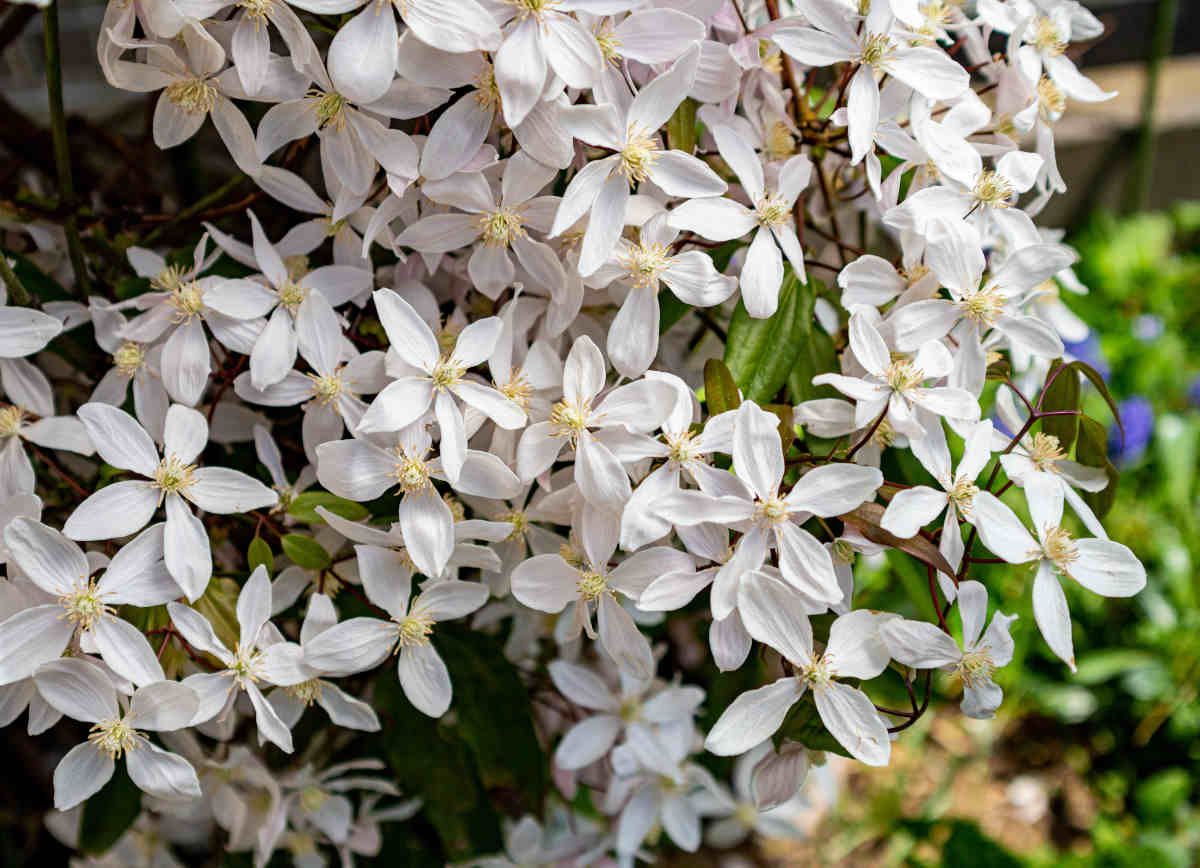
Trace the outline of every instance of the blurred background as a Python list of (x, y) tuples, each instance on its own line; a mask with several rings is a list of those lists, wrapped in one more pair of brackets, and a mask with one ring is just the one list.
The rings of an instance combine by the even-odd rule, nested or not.
[[(1111, 537), (1129, 545), (1148, 567), (1148, 588), (1131, 601), (1102, 599), (1072, 585), (1067, 589), (1075, 626), (1078, 673), (1072, 677), (1038, 639), (1030, 608), (1027, 576), (1010, 566), (981, 574), (1000, 610), (1016, 614), (1017, 659), (997, 675), (1007, 699), (996, 721), (970, 721), (951, 709), (924, 717), (896, 744), (890, 768), (873, 770), (832, 757), (808, 785), (807, 842), (772, 842), (735, 858), (777, 866), (1180, 866), (1200, 865), (1200, 521), (1200, 125), (1200, 3), (1195, 0), (1092, 0), (1084, 3), (1107, 25), (1102, 38), (1070, 48), (1070, 54), (1103, 89), (1121, 92), (1107, 104), (1074, 104), (1056, 129), (1060, 167), (1070, 189), (1039, 216), (1041, 225), (1061, 228), (1082, 257), (1077, 272), (1089, 294), (1063, 293), (1063, 302), (1093, 329), (1069, 351), (1102, 372), (1121, 409), (1126, 436), (1113, 429), (1110, 450), (1122, 478), (1107, 524)], [(146, 157), (152, 99), (113, 91), (100, 78), (93, 51), (104, 4), (79, 0), (62, 5), (66, 98), (81, 188), (103, 191), (108, 199), (147, 194), (122, 187), (128, 164)], [(52, 167), (44, 116), (40, 18), (31, 7), (0, 3), (0, 226), (20, 163)], [(858, 579), (863, 601), (897, 611), (911, 610), (909, 587), (924, 580), (906, 559), (860, 561)], [(163, 212), (192, 199), (211, 150), (199, 140), (161, 160)], [(0, 808), (0, 865), (29, 831), (15, 828), (30, 817), (13, 808), (27, 782), (7, 781)], [(1090, 389), (1083, 408), (1096, 419), (1111, 419), (1100, 395)], [(953, 685), (937, 684), (941, 697), (952, 699)], [(706, 864), (705, 858), (689, 857), (678, 865)]]

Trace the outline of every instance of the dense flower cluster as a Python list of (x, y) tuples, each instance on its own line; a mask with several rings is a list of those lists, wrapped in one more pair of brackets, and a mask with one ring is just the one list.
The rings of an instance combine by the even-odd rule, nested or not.
[[(159, 148), (178, 146), (211, 121), (237, 167), (264, 191), (255, 212), (204, 232), (187, 258), (130, 245), (127, 265), (148, 287), (122, 301), (102, 286), (85, 303), (0, 307), (0, 564), (0, 725), (27, 709), (30, 733), (68, 717), (92, 728), (53, 773), (56, 807), (71, 811), (106, 785), (118, 759), (148, 799), (132, 832), (162, 853), (218, 826), (229, 850), (252, 850), (259, 866), (284, 847), (303, 865), (379, 852), (381, 824), (414, 814), (374, 757), (333, 764), (339, 730), (379, 731), (378, 695), (390, 679), (418, 712), (454, 725), (455, 689), (438, 634), (496, 634), (527, 689), (547, 698), (532, 719), (559, 793), (509, 830), (507, 853), (485, 864), (630, 865), (667, 839), (684, 849), (788, 831), (770, 810), (794, 798), (823, 749), (882, 766), (938, 668), (960, 680), (964, 714), (990, 718), (1002, 702), (992, 674), (1012, 659), (1011, 616), (988, 610), (988, 590), (970, 572), (980, 558), (1027, 566), (1036, 624), (1052, 652), (1075, 668), (1065, 581), (1110, 598), (1138, 593), (1146, 574), (1128, 548), (1107, 538), (1091, 497), (1111, 483), (1105, 463), (1083, 453), (1088, 421), (1054, 397), (1089, 370), (1064, 362), (1063, 334), (1080, 333), (1058, 290), (1084, 291), (1070, 271), (1075, 254), (1032, 220), (1061, 183), (1053, 132), (1069, 101), (1109, 98), (1074, 66), (1067, 48), (1099, 34), (1099, 23), (1073, 0), (766, 0), (111, 0), (96, 50), (113, 87), (158, 94), (152, 130)], [(857, 607), (852, 562), (890, 549), (929, 573), (928, 621)], [(705, 734), (696, 727), (707, 694), (673, 669), (669, 623), (683, 610), (706, 631), (712, 663), (746, 685)], [(112, 362), (110, 370), (78, 372), (94, 391), (83, 405), (63, 406), (45, 373), (46, 344), (82, 325)], [(823, 362), (770, 374), (733, 363), (749, 331), (773, 320), (772, 338)], [(712, 363), (702, 384), (670, 327), (682, 317), (725, 341), (726, 366)], [(901, 672), (912, 712), (876, 707), (872, 684)], [(320, 166), (306, 177), (281, 164), (284, 146), (316, 139)], [(697, 760), (703, 751), (739, 759), (731, 789)], [(274, 240), (263, 227), (273, 201), (300, 215)], [(222, 467), (233, 445), (253, 442), (258, 460)], [(84, 482), (74, 503), (61, 500), (56, 472)], [(47, 452), (93, 456), (63, 471)], [(119, 864), (165, 864), (143, 848)]]

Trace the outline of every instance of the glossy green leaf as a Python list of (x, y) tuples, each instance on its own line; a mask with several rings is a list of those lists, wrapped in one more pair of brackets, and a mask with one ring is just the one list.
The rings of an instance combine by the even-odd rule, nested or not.
[(274, 554), (269, 544), (260, 536), (256, 535), (249, 545), (247, 551), (248, 568), (252, 573), (259, 565), (264, 566), (269, 573), (273, 570), (274, 560)]
[(351, 521), (361, 521), (369, 516), (369, 512), (363, 505), (337, 496), (329, 492), (314, 491), (300, 493), (290, 503), (287, 510), (289, 514), (304, 522), (311, 524), (324, 523), (316, 511), (316, 507), (323, 507), (333, 514)]
[(141, 811), (142, 791), (130, 780), (123, 762), (117, 764), (112, 777), (97, 793), (84, 802), (79, 831), (79, 849), (88, 854), (98, 855), (106, 852), (121, 838), (137, 818)]
[(1097, 390), (1106, 402), (1119, 428), (1124, 436), (1124, 430), (1118, 407), (1111, 395), (1107, 385), (1103, 378), (1094, 368), (1082, 361), (1078, 360), (1069, 363), (1068, 367), (1084, 375)]
[(678, 106), (667, 122), (667, 139), (669, 148), (682, 151), (687, 154), (691, 154), (695, 148), (696, 142), (696, 114), (698, 105), (696, 101), (690, 98), (685, 98)]
[(780, 419), (778, 427), (782, 444), (782, 450), (785, 455), (796, 436), (794, 422), (793, 406), (784, 404), (765, 404), (762, 409), (772, 413)]
[(752, 319), (740, 300), (731, 320), (726, 347), (725, 362), (746, 399), (766, 404), (773, 399), (786, 382), (796, 362), (811, 336), (815, 296), (812, 284), (800, 284), (789, 268), (786, 272), (780, 291), (778, 309), (770, 318)]
[(723, 361), (714, 358), (706, 361), (704, 368), (705, 400), (710, 414), (715, 415), (737, 408), (741, 402), (741, 397), (729, 369)]
[(660, 311), (659, 334), (664, 334), (684, 317), (693, 308), (675, 296), (673, 292), (668, 289), (662, 289), (658, 295), (658, 300)]
[(306, 569), (319, 570), (328, 568), (333, 560), (323, 547), (312, 538), (299, 534), (285, 534), (281, 540), (283, 551), (295, 564)]
[(1087, 466), (1105, 469), (1109, 484), (1099, 492), (1082, 492), (1084, 499), (1096, 514), (1101, 517), (1110, 511), (1115, 501), (1120, 473), (1108, 458), (1107, 447), (1107, 431), (1102, 424), (1082, 414), (1078, 419), (1079, 425), (1075, 456), (1078, 462)]
[[(1078, 377), (1070, 366), (1063, 367), (1061, 360), (1055, 360), (1050, 367), (1042, 393), (1040, 407), (1045, 411), (1079, 410), (1080, 406), (1080, 389)], [(1078, 415), (1058, 415), (1041, 418), (1041, 432), (1056, 437), (1064, 452), (1069, 452), (1076, 438), (1078, 427)]]

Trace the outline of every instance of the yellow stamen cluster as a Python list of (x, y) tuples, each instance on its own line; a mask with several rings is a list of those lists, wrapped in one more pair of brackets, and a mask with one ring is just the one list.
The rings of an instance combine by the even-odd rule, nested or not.
[(901, 269), (899, 273), (905, 282), (906, 286), (911, 287), (917, 283), (929, 274), (931, 269), (926, 265), (922, 263), (918, 263), (907, 269)]
[(961, 480), (954, 484), (948, 493), (948, 497), (965, 517), (970, 517), (973, 503), (973, 498), (979, 491), (979, 487), (969, 480)]
[(1039, 107), (1039, 112), (1043, 119), (1049, 122), (1055, 122), (1066, 109), (1066, 97), (1060, 88), (1048, 77), (1044, 75), (1038, 80), (1036, 91)]
[(619, 262), (626, 270), (635, 287), (641, 287), (657, 285), (659, 274), (671, 266), (676, 260), (669, 255), (667, 246), (656, 244), (646, 245), (640, 244), (630, 248), (628, 253), (619, 258)]
[(398, 629), (398, 648), (418, 647), (430, 644), (430, 638), (435, 624), (434, 620), (416, 611), (400, 619), (394, 619)]
[(259, 27), (267, 21), (274, 5), (274, 0), (242, 0), (237, 5), (245, 11), (245, 16), (254, 21), (255, 32), (259, 32)]
[(466, 517), (464, 504), (447, 492), (442, 498), (447, 507), (450, 511), (454, 522), (462, 522)]
[(216, 85), (207, 79), (196, 78), (175, 81), (165, 89), (166, 97), (187, 114), (207, 114), (215, 104), (218, 91)]
[(320, 406), (326, 407), (335, 402), (345, 388), (340, 371), (327, 375), (319, 375), (311, 373), (305, 374), (310, 380), (313, 398)]
[(523, 409), (527, 410), (533, 393), (533, 388), (527, 377), (521, 370), (517, 369), (512, 374), (508, 382), (502, 385), (496, 384), (497, 389), (507, 398), (512, 401)]
[(790, 510), (786, 502), (781, 498), (775, 497), (765, 501), (760, 500), (756, 505), (753, 517), (755, 522), (764, 527), (770, 527), (786, 520), (790, 514)]
[(448, 388), (458, 383), (465, 373), (465, 367), (452, 358), (443, 357), (432, 370), (431, 377), (435, 390), (440, 390)]
[(180, 266), (168, 265), (159, 274), (149, 280), (152, 288), (159, 291), (174, 292), (185, 282), (187, 271)]
[(1069, 573), (1070, 565), (1080, 557), (1075, 541), (1067, 530), (1061, 526), (1047, 529), (1043, 543), (1043, 553), (1061, 572)]
[(61, 616), (76, 625), (79, 629), (89, 630), (101, 619), (112, 614), (114, 609), (104, 604), (97, 583), (82, 577), (77, 584), (67, 593), (61, 596), (58, 601), (64, 611)]
[(526, 232), (523, 227), (523, 218), (516, 212), (504, 209), (479, 216), (478, 224), (485, 246), (492, 248), (507, 247), (516, 238), (525, 236)]
[(310, 815), (318, 812), (325, 804), (330, 796), (314, 784), (303, 789), (299, 795), (299, 802), (303, 810)]
[(546, 12), (552, 10), (557, 4), (559, 0), (502, 0), (507, 4), (517, 8), (517, 18), (522, 19), (531, 15), (540, 22), (544, 17)]
[(180, 324), (189, 322), (204, 311), (203, 290), (196, 281), (187, 281), (179, 284), (171, 293), (168, 299), (169, 304), (175, 309), (173, 317), (173, 321)]
[(703, 458), (696, 445), (696, 432), (688, 430), (678, 434), (666, 434), (666, 441), (668, 448), (668, 454), (667, 458), (670, 465), (674, 467), (680, 467)]
[(616, 35), (614, 30), (609, 26), (604, 26), (601, 30), (594, 35), (597, 43), (605, 60), (609, 62), (616, 63), (622, 57), (619, 50), (622, 44), (620, 39)]
[(552, 436), (575, 439), (587, 429), (591, 411), (589, 406), (578, 407), (571, 402), (564, 400), (553, 405), (549, 418)]
[(1041, 54), (1051, 57), (1061, 55), (1066, 50), (1068, 43), (1063, 37), (1057, 24), (1047, 16), (1039, 16), (1035, 20), (1031, 29), (1032, 37), (1031, 42)]
[(194, 475), (197, 465), (186, 463), (173, 454), (164, 457), (155, 471), (154, 479), (157, 486), (165, 493), (181, 493), (194, 484), (195, 480)]
[(629, 125), (625, 144), (619, 152), (619, 169), (629, 181), (630, 186), (645, 180), (657, 159), (657, 152), (661, 149), (658, 141), (652, 132), (635, 125)]
[(884, 375), (885, 382), (897, 393), (904, 394), (919, 386), (925, 379), (924, 372), (907, 359), (897, 359), (890, 364)]
[(779, 160), (784, 159), (794, 154), (796, 149), (796, 140), (787, 126), (783, 121), (777, 120), (766, 129), (764, 136), (764, 152), (769, 160)]
[(491, 63), (485, 63), (483, 70), (474, 77), (473, 82), (476, 87), (474, 97), (481, 106), (495, 110), (501, 107), (501, 97), (495, 77), (494, 68)]
[(417, 456), (410, 456), (398, 448), (392, 474), (402, 491), (407, 494), (416, 494), (424, 491), (430, 487), (430, 476), (427, 464)]
[(1032, 444), (1029, 450), (1029, 456), (1039, 471), (1047, 472), (1056, 472), (1055, 463), (1065, 457), (1065, 453), (1062, 449), (1059, 439), (1054, 435), (1038, 432), (1033, 435)]
[(112, 719), (99, 722), (92, 726), (87, 740), (99, 751), (107, 755), (114, 760), (134, 750), (139, 746), (138, 733), (123, 719)]
[(521, 539), (529, 525), (529, 520), (523, 511), (517, 510), (513, 510), (500, 515), (497, 520), (501, 522), (510, 522), (513, 528), (512, 532), (505, 538), (505, 541), (513, 541)]
[(639, 719), (641, 711), (641, 702), (635, 697), (631, 697), (622, 700), (618, 711), (618, 715), (623, 722), (628, 723), (636, 722)]
[(306, 707), (310, 706), (320, 698), (322, 690), (320, 679), (313, 678), (298, 684), (289, 686), (285, 688), (286, 692), (299, 702)]
[(822, 656), (803, 670), (802, 677), (809, 686), (815, 689), (826, 686), (833, 680), (833, 676), (826, 658)]
[(279, 288), (278, 293), (280, 303), (294, 314), (308, 296), (309, 290), (296, 282), (289, 276), (283, 286)]
[(0, 438), (17, 435), (21, 428), (25, 417), (25, 413), (21, 408), (14, 405), (4, 405), (0, 410)]
[(142, 367), (145, 360), (145, 347), (137, 342), (125, 341), (117, 349), (112, 356), (115, 369), (124, 377), (133, 377)]
[(972, 190), (972, 194), (978, 205), (995, 208), (1010, 208), (1010, 199), (1014, 191), (1009, 181), (997, 172), (989, 170), (981, 173)]
[(955, 667), (954, 674), (958, 676), (964, 685), (968, 687), (979, 687), (991, 682), (996, 667), (991, 657), (989, 646), (983, 646), (964, 653), (962, 658)]
[[(239, 645), (229, 668), (239, 686), (244, 687), (248, 684), (255, 684), (259, 679), (256, 671), (262, 653), (250, 647)], [(251, 640), (256, 637), (250, 637)]]
[(982, 327), (990, 326), (1002, 312), (1007, 302), (1007, 297), (998, 285), (991, 285), (968, 295), (959, 303), (959, 307), (964, 317)]
[(781, 227), (788, 223), (790, 216), (790, 208), (784, 199), (779, 194), (769, 194), (760, 198), (756, 203), (756, 218), (760, 226), (767, 228), (776, 228)]
[(346, 123), (344, 111), (348, 103), (347, 99), (339, 93), (333, 92), (324, 92), (318, 89), (312, 89), (307, 94), (308, 98), (315, 100), (313, 108), (316, 114), (319, 129), (331, 128), (339, 132), (345, 129)]
[(871, 443), (882, 448), (889, 448), (895, 441), (897, 436), (896, 433), (888, 421), (885, 418), (876, 428), (871, 437)]
[(583, 600), (591, 602), (595, 601), (608, 590), (607, 576), (591, 570), (581, 570), (577, 582), (577, 588), (579, 595)]
[(887, 34), (879, 33), (870, 33), (862, 40), (858, 61), (864, 65), (875, 67), (881, 67), (887, 64), (893, 57), (896, 50), (896, 46)]

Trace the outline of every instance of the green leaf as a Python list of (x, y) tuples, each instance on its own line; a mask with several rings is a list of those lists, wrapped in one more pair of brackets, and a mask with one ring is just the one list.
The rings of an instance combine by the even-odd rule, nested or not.
[(851, 757), (849, 753), (826, 728), (818, 713), (811, 691), (808, 691), (792, 706), (785, 719), (783, 724), (772, 738), (777, 749), (785, 739), (800, 743), (810, 750), (830, 752), (845, 757)]
[(817, 386), (812, 383), (812, 378), (820, 374), (839, 371), (836, 351), (832, 340), (825, 332), (818, 328), (811, 328), (808, 337), (797, 358), (788, 379), (788, 386), (792, 401), (796, 403), (821, 398), (840, 397), (840, 393), (828, 385)]
[(761, 408), (774, 414), (779, 418), (778, 428), (782, 443), (782, 450), (785, 455), (796, 436), (792, 405), (780, 404), (766, 404)]
[(715, 415), (737, 408), (741, 402), (741, 397), (729, 369), (723, 361), (714, 358), (706, 361), (704, 367), (705, 399), (710, 414)]
[(317, 507), (323, 507), (333, 514), (351, 521), (361, 521), (369, 516), (369, 511), (361, 504), (337, 496), (329, 492), (313, 491), (299, 494), (290, 503), (286, 512), (304, 522), (310, 524), (325, 523), (315, 511)]
[(658, 295), (658, 300), (660, 312), (659, 334), (664, 334), (684, 317), (691, 310), (691, 306), (677, 298), (670, 289), (662, 289)]
[(260, 565), (265, 567), (270, 574), (274, 564), (274, 554), (269, 544), (260, 536), (256, 535), (248, 546), (247, 553), (248, 568), (252, 572)]
[(1008, 379), (1011, 374), (1011, 364), (1008, 359), (1002, 357), (988, 366), (986, 370), (986, 379), (1002, 381)]
[(541, 806), (546, 787), (546, 761), (536, 737), (529, 696), (515, 668), (504, 655), (502, 647), (492, 638), (478, 631), (452, 635), (442, 633), (436, 643), (454, 683), (454, 709), (457, 720), (456, 731), (469, 748), (478, 774), (492, 802), (514, 807), (516, 813), (536, 812)]
[(770, 318), (752, 319), (740, 300), (731, 320), (726, 344), (725, 361), (745, 398), (761, 404), (770, 402), (786, 382), (796, 362), (811, 336), (815, 296), (812, 284), (800, 284), (789, 268), (786, 272), (780, 291), (778, 309)]
[(111, 779), (94, 795), (84, 802), (79, 833), (79, 849), (91, 855), (103, 854), (111, 848), (131, 826), (140, 813), (142, 793), (129, 777), (123, 763), (118, 763)]
[(667, 134), (668, 148), (682, 151), (687, 154), (691, 154), (695, 148), (696, 142), (696, 119), (697, 105), (696, 101), (690, 98), (685, 98), (678, 106), (667, 122)]
[(1120, 415), (1119, 410), (1109, 391), (1108, 387), (1102, 376), (1093, 368), (1082, 361), (1078, 360), (1069, 363), (1068, 367), (1086, 376), (1107, 403), (1119, 428), (1124, 436), (1124, 430)]
[(1074, 682), (1088, 686), (1099, 684), (1130, 671), (1158, 665), (1158, 657), (1148, 652), (1134, 649), (1123, 649), (1117, 648), (1094, 651), (1080, 656)]
[(1107, 455), (1107, 431), (1102, 424), (1086, 416), (1082, 415), (1078, 417), (1079, 427), (1075, 455), (1078, 462), (1087, 466), (1103, 468), (1108, 478), (1108, 486), (1097, 492), (1082, 492), (1085, 501), (1098, 516), (1102, 517), (1110, 511), (1115, 501), (1120, 474)]
[(305, 569), (320, 570), (328, 568), (333, 560), (323, 547), (312, 538), (299, 534), (285, 534), (281, 540), (283, 551), (294, 563)]
[(239, 629), (236, 613), (236, 602), (240, 592), (240, 586), (231, 578), (212, 578), (203, 595), (191, 606), (211, 623), (217, 636), (229, 648), (235, 647), (239, 637)]
[[(1058, 359), (1051, 364), (1043, 390), (1040, 404), (1041, 410), (1050, 411), (1080, 410), (1080, 394), (1079, 379), (1070, 366), (1062, 366), (1062, 359)], [(1056, 437), (1063, 451), (1068, 453), (1075, 440), (1078, 427), (1078, 415), (1058, 415), (1041, 418), (1042, 433)]]
[[(458, 733), (458, 728), (429, 717), (416, 710), (404, 695), (393, 667), (376, 679), (373, 701), (383, 723), (381, 736), (387, 760), (404, 794), (422, 797), (423, 812), (436, 831), (445, 851), (443, 862), (500, 851), (502, 843), (499, 820), (484, 793), (469, 749)], [(456, 684), (454, 690), (459, 691), (466, 685)]]

